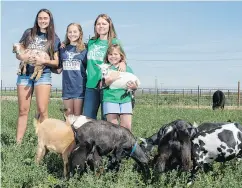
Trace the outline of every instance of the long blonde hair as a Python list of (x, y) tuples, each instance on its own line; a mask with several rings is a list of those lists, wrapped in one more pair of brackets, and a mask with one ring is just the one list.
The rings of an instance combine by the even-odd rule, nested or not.
[(85, 49), (85, 45), (83, 41), (83, 33), (81, 25), (77, 23), (70, 23), (67, 27), (66, 32), (64, 44), (65, 42), (65, 46), (66, 45), (70, 44), (70, 40), (68, 38), (68, 30), (71, 25), (72, 27), (72, 25), (77, 27), (80, 33), (79, 39), (78, 39), (76, 48), (77, 52), (80, 52), (84, 50)]
[(112, 40), (113, 38), (117, 38), (117, 35), (115, 30), (114, 25), (110, 17), (106, 14), (99, 14), (94, 23), (94, 32), (95, 36), (91, 38), (93, 39), (97, 39), (101, 36), (96, 32), (96, 29), (95, 29), (98, 19), (101, 18), (105, 19), (109, 24), (109, 28), (107, 40), (108, 40), (108, 44), (110, 45), (112, 44)]
[(121, 57), (120, 63), (122, 61), (126, 62), (126, 55), (122, 47), (118, 44), (112, 44), (108, 47), (107, 52), (104, 59), (104, 63), (109, 63), (108, 59), (108, 55), (113, 52), (114, 49), (118, 50), (119, 53)]

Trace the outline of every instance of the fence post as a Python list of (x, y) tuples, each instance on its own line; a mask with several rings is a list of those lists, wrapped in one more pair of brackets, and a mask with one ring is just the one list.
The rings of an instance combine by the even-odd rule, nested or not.
[(238, 81), (238, 107), (240, 107), (240, 81)]
[(229, 88), (228, 90), (228, 95), (227, 93), (228, 97), (227, 97), (229, 101)]
[(56, 98), (57, 96), (57, 87), (56, 89)]
[(156, 91), (157, 89), (156, 93), (156, 97), (157, 99), (156, 101), (157, 105), (156, 103), (157, 107), (159, 102), (158, 98), (158, 94), (159, 92), (157, 87)]
[(199, 107), (199, 96), (200, 92), (198, 91), (200, 91), (199, 86), (198, 84), (198, 89), (197, 93), (199, 94), (197, 94), (198, 100), (198, 109)]
[[(211, 94), (211, 90), (210, 88), (209, 94), (209, 98), (211, 99), (212, 98)], [(209, 102), (209, 106), (211, 106), (211, 101), (210, 99)]]

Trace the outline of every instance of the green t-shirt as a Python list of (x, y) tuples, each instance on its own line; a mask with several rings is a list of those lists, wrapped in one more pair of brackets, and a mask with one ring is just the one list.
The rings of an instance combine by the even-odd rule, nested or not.
[[(89, 88), (96, 88), (99, 80), (101, 79), (101, 73), (100, 69), (94, 64), (102, 64), (104, 60), (108, 47), (108, 40), (101, 40), (98, 38), (99, 39), (95, 39), (89, 40), (88, 45), (87, 64), (87, 80), (86, 87)], [(120, 44), (119, 40), (115, 38), (112, 41), (113, 44)]]
[[(123, 98), (122, 97), (126, 92), (128, 90), (122, 89), (111, 89), (108, 87), (104, 89), (103, 90), (103, 102), (121, 103), (123, 103), (131, 102), (131, 96), (130, 94)], [(132, 69), (128, 66), (126, 68), (126, 72), (128, 72), (133, 73)], [(113, 66), (111, 66), (110, 69), (115, 70), (116, 70), (118, 69)]]

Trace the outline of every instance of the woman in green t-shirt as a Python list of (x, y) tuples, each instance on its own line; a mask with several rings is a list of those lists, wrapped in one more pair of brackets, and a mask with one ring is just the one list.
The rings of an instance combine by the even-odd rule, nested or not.
[[(131, 132), (132, 112), (131, 94), (127, 95), (126, 94), (127, 90), (123, 89), (111, 89), (107, 86), (103, 91), (103, 111), (105, 116), (106, 114), (107, 121), (111, 122), (118, 125), (120, 120), (120, 125), (130, 130)], [(106, 56), (104, 62), (111, 64), (110, 69), (114, 70), (118, 70), (118, 67), (121, 62), (125, 61), (126, 57), (125, 54), (120, 45), (116, 44), (113, 44), (108, 48)], [(118, 78), (118, 75), (112, 75), (112, 79), (111, 77), (105, 77), (105, 81), (106, 85), (109, 85)], [(137, 86), (134, 82), (130, 81), (127, 84), (127, 89), (136, 90)], [(128, 72), (133, 73), (132, 69), (128, 66), (126, 68), (126, 72)]]
[[(84, 102), (84, 111), (83, 115), (92, 118), (96, 120), (99, 107), (102, 101), (102, 93), (100, 88), (102, 87), (101, 76), (101, 72), (99, 68), (94, 64), (102, 64), (107, 51), (109, 45), (119, 43), (114, 27), (113, 23), (111, 19), (108, 15), (104, 14), (100, 14), (96, 19), (94, 25), (94, 31), (95, 35), (90, 41), (89, 39), (87, 50), (88, 48), (87, 61), (87, 79), (85, 95)], [(118, 70), (122, 71), (126, 70), (126, 66), (125, 62), (121, 62)], [(102, 108), (101, 110), (102, 120), (103, 118)]]

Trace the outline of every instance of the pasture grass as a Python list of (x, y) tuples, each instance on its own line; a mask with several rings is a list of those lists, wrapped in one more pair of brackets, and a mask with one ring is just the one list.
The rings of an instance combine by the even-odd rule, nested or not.
[[(3, 100), (1, 103), (1, 173), (2, 178), (1, 187), (33, 187), (37, 188), (48, 187), (68, 187), (109, 188), (113, 187), (122, 188), (145, 187), (186, 187), (186, 181), (189, 173), (180, 173), (174, 170), (167, 173), (161, 174), (159, 181), (153, 184), (145, 185), (140, 174), (133, 169), (134, 160), (130, 159), (122, 161), (121, 167), (118, 173), (107, 172), (99, 177), (95, 176), (90, 170), (81, 177), (76, 175), (66, 182), (62, 177), (63, 166), (61, 157), (53, 153), (48, 153), (39, 167), (34, 163), (37, 143), (37, 139), (33, 125), (33, 118), (35, 114), (36, 106), (35, 101), (32, 101), (31, 109), (29, 114), (28, 127), (22, 144), (18, 146), (15, 142), (16, 126), (18, 110), (17, 101), (11, 101)], [(199, 109), (195, 108), (191, 109), (164, 107), (154, 104), (150, 105), (136, 104), (134, 111), (132, 129), (135, 136), (140, 137), (147, 137), (158, 131), (161, 126), (174, 120), (179, 119), (189, 120), (192, 124), (195, 120), (197, 123), (208, 122), (218, 122), (230, 120), (242, 123), (242, 110), (219, 110), (213, 111), (210, 109)], [(201, 188), (205, 187), (232, 188), (238, 188), (242, 187), (242, 163), (236, 160), (232, 160), (224, 164), (218, 163), (213, 163), (214, 170), (207, 173), (202, 172), (198, 173), (197, 179), (192, 187)], [(51, 100), (49, 104), (49, 117), (59, 119), (63, 119), (62, 113), (58, 110), (62, 107), (62, 100)]]

